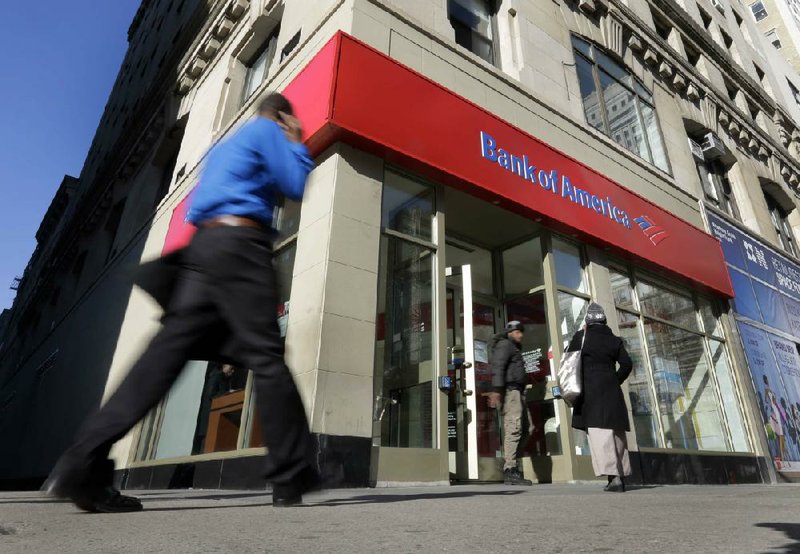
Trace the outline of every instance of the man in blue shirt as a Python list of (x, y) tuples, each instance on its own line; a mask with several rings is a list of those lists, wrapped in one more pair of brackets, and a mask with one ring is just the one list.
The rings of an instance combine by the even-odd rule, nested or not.
[(302, 130), (289, 102), (281, 94), (270, 94), (260, 103), (258, 115), (210, 151), (199, 185), (192, 198), (188, 218), (199, 229), (182, 255), (165, 310), (163, 326), (107, 403), (83, 425), (73, 446), (64, 453), (50, 477), (47, 488), (57, 496), (71, 499), (79, 508), (92, 512), (122, 512), (142, 510), (140, 500), (120, 494), (112, 485), (114, 463), (107, 458), (112, 444), (124, 436), (167, 393), (186, 363), (203, 345), (219, 343), (221, 334), (232, 346), (233, 363), (253, 370), (258, 414), (267, 450), (265, 476), (273, 485), (273, 506), (289, 506), (302, 502), (302, 494), (317, 484), (319, 478), (313, 457), (313, 446), (305, 411), (291, 373), (284, 363), (284, 347), (277, 322), (277, 287), (272, 262), (272, 216), (278, 195), (300, 200), (313, 162), (301, 140)]

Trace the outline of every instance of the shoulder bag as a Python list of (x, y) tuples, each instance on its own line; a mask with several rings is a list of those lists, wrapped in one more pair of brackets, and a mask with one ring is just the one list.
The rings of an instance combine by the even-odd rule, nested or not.
[(588, 328), (588, 326), (584, 328), (581, 347), (578, 351), (565, 352), (562, 358), (560, 366), (558, 370), (558, 378), (561, 394), (561, 396), (568, 405), (572, 406), (582, 392), (582, 351)]

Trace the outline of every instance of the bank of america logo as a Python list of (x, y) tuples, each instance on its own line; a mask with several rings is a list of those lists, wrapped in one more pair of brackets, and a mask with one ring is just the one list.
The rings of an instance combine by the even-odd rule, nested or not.
[(654, 245), (657, 245), (669, 236), (667, 232), (661, 227), (657, 225), (647, 216), (641, 216), (634, 219), (634, 220)]

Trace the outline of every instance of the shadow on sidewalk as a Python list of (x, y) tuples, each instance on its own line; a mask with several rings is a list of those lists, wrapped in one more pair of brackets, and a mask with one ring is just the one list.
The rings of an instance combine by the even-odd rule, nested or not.
[(759, 523), (755, 524), (756, 527), (767, 528), (784, 533), (792, 542), (782, 546), (778, 550), (772, 549), (770, 550), (776, 552), (793, 553), (800, 552), (800, 523), (780, 523), (773, 522), (769, 523)]
[(510, 496), (522, 494), (524, 490), (508, 490), (510, 491), (460, 492), (434, 493), (406, 494), (374, 494), (338, 499), (332, 499), (307, 505), (310, 507), (324, 507), (344, 505), (392, 503), (408, 501), (423, 500), (434, 500), (475, 497), (482, 496)]
[[(126, 490), (122, 493), (136, 496), (143, 500), (162, 501), (191, 500), (215, 500), (238, 499), (249, 498), (261, 496), (271, 496), (270, 491), (256, 491), (249, 493), (223, 494), (191, 495), (176, 495), (175, 492), (151, 493), (143, 491), (130, 490)], [(0, 500), (0, 506), (4, 505), (23, 504), (40, 504), (69, 503), (69, 500), (42, 495), (35, 497), (22, 497), (19, 499), (6, 499)]]
[[(485, 496), (509, 496), (521, 494), (525, 491), (489, 491), (485, 492), (459, 492), (437, 493), (403, 494), (373, 494), (315, 502), (312, 495), (307, 504), (298, 505), (297, 508), (305, 508), (328, 507), (369, 504), (377, 504), (421, 500), (436, 500)], [(263, 507), (272, 505), (272, 501), (261, 503), (231, 505), (178, 507), (149, 508), (145, 505), (145, 512), (195, 510)], [(205, 497), (196, 497), (156, 498), (160, 501), (174, 500), (218, 499), (210, 495)], [(254, 496), (258, 495), (220, 495), (219, 499)]]

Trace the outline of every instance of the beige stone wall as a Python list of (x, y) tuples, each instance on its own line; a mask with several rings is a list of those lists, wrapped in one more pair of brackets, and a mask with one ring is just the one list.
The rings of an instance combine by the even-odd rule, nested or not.
[(764, 34), (774, 29), (781, 41), (782, 47), (779, 52), (795, 70), (798, 74), (800, 71), (800, 33), (795, 22), (791, 18), (791, 14), (787, 7), (777, 5), (783, 0), (762, 0), (768, 15), (760, 21), (756, 22), (759, 31)]

